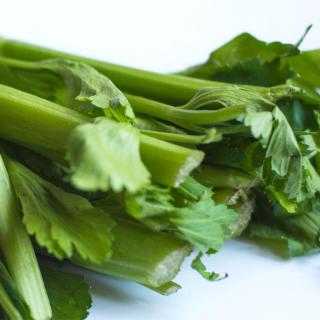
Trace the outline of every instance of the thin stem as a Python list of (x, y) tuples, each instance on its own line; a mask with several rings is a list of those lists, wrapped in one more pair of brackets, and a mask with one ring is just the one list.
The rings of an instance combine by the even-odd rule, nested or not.
[(199, 135), (181, 134), (166, 132), (159, 131), (145, 130), (140, 130), (140, 132), (144, 134), (161, 140), (185, 144), (205, 144), (210, 143), (221, 140), (221, 134), (220, 134), (216, 131), (210, 135), (211, 134), (205, 135)]
[(202, 125), (210, 125), (236, 119), (240, 115), (246, 112), (246, 107), (242, 105), (226, 108), (215, 110), (189, 110), (181, 109), (162, 103), (141, 97), (130, 95), (126, 95), (133, 108), (135, 112), (136, 112), (155, 117), (161, 119), (169, 121), (173, 123), (178, 124), (185, 123), (183, 124)]

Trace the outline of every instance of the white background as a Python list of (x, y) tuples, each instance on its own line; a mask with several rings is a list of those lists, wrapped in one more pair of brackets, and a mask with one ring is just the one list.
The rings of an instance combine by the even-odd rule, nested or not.
[[(314, 27), (303, 44), (304, 49), (320, 47), (320, 4), (318, 0), (291, 1), (283, 0), (253, 1), (209, 0), (180, 1), (168, 0), (155, 1), (129, 0), (100, 1), (96, 0), (82, 1), (28, 1), (0, 0), (0, 35), (32, 42), (114, 62), (161, 72), (180, 70), (205, 59), (210, 51), (241, 32), (247, 31), (264, 40), (273, 41), (296, 42), (308, 24), (313, 23)], [(319, 319), (320, 277), (320, 259), (317, 255), (286, 261), (251, 242), (237, 240), (227, 242), (224, 248), (208, 261), (210, 267), (217, 271), (229, 273), (230, 277), (226, 280), (216, 283), (208, 283), (190, 269), (190, 259), (186, 261), (177, 280), (184, 288), (171, 297), (162, 297), (134, 283), (86, 273), (87, 279), (91, 281), (94, 304), (88, 320), (138, 320), (142, 319), (159, 320), (193, 319), (215, 320), (300, 320)]]

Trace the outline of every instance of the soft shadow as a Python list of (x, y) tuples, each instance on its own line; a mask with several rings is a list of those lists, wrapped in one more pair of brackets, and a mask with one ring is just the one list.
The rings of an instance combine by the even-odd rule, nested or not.
[[(139, 284), (124, 280), (112, 278), (111, 276), (103, 275), (93, 271), (81, 268), (70, 263), (66, 261), (58, 261), (49, 257), (40, 256), (39, 259), (41, 264), (64, 272), (76, 273), (84, 276), (86, 281), (90, 285), (91, 289), (90, 290), (93, 295), (111, 301), (120, 303), (133, 304), (139, 301), (143, 301), (142, 297), (139, 297), (128, 294), (128, 291), (133, 292), (124, 287), (135, 286)], [(144, 290), (148, 290), (147, 288), (143, 288)]]
[(110, 301), (121, 303), (135, 303), (138, 299), (134, 296), (128, 294), (128, 291), (122, 288), (115, 283), (114, 284), (115, 280), (107, 276), (103, 276), (103, 279), (99, 279), (102, 275), (96, 276), (91, 276), (86, 274), (86, 278), (90, 284), (92, 295), (107, 299)]

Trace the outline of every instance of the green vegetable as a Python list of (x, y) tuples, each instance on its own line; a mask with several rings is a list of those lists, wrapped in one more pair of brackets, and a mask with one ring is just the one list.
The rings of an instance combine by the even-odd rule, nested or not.
[(286, 67), (282, 66), (279, 58), (283, 56), (293, 55), (298, 53), (296, 46), (284, 44), (277, 42), (268, 43), (258, 40), (248, 33), (243, 33), (230, 41), (210, 54), (209, 58), (205, 63), (192, 67), (180, 74), (191, 77), (217, 81), (223, 81), (233, 83), (251, 84), (265, 86), (272, 86), (284, 83), (286, 78), (290, 76), (290, 70)]
[(6, 166), (6, 158), (1, 149), (0, 160), (0, 192), (1, 196), (0, 205), (0, 217), (1, 221), (0, 226), (0, 246), (8, 269), (17, 287), (30, 309), (32, 317), (41, 320), (50, 319), (52, 312), (38, 264), (32, 245), (31, 241), (21, 220), (17, 205), (15, 196), (9, 178)]
[(71, 183), (80, 190), (90, 191), (107, 190), (111, 189), (118, 192), (126, 188), (129, 192), (133, 192), (137, 191), (149, 183), (150, 175), (141, 160), (139, 150), (139, 132), (129, 124), (123, 123), (119, 124), (105, 118), (96, 118), (94, 123), (84, 124), (75, 128), (71, 134), (67, 146), (67, 152), (66, 156), (72, 170)]
[(186, 242), (170, 235), (149, 230), (145, 227), (133, 222), (116, 219), (117, 223), (113, 230), (114, 238), (113, 254), (111, 258), (99, 263), (95, 263), (87, 260), (84, 260), (77, 256), (72, 258), (72, 262), (89, 269), (102, 273), (135, 281), (145, 285), (157, 288), (172, 280), (178, 272), (181, 264), (185, 257), (191, 253), (192, 246)]
[(31, 93), (69, 107), (75, 110), (96, 115), (104, 115), (115, 120), (124, 122), (129, 121), (133, 121), (135, 117), (129, 102), (119, 89), (106, 77), (101, 74), (94, 69), (85, 64), (64, 60), (51, 60), (35, 63), (26, 62), (0, 57), (0, 64), (1, 83), (6, 84)]
[(214, 201), (219, 204), (221, 203), (226, 204), (237, 213), (237, 217), (229, 226), (230, 234), (226, 235), (226, 239), (233, 238), (242, 235), (248, 226), (250, 222), (255, 208), (256, 202), (252, 193), (252, 189), (241, 189), (241, 186), (240, 189), (223, 189), (217, 190), (213, 196)]
[[(214, 86), (214, 83), (205, 81), (196, 80), (174, 75), (164, 75), (146, 71), (138, 70), (133, 68), (121, 66), (85, 58), (73, 55), (39, 47), (24, 43), (0, 38), (0, 55), (6, 57), (17, 59), (33, 61), (50, 59), (53, 58), (58, 58), (77, 61), (90, 65), (100, 72), (108, 77), (117, 87), (126, 92), (173, 103), (183, 103), (189, 99), (199, 90), (205, 87)], [(218, 83), (216, 85), (220, 86), (222, 84)]]
[(46, 267), (42, 267), (42, 272), (48, 294), (52, 307), (53, 316), (52, 317), (53, 320), (61, 320), (65, 319), (76, 320), (81, 320), (87, 317), (89, 308), (91, 307), (92, 303), (91, 297), (89, 293), (89, 286), (84, 280), (82, 276), (56, 270)]
[[(76, 127), (92, 121), (92, 119), (76, 111), (71, 110), (39, 98), (5, 86), (0, 86), (0, 136), (11, 141), (27, 147), (61, 163), (65, 163), (65, 154), (68, 140)], [(166, 185), (173, 186), (179, 185), (183, 180), (203, 159), (203, 153), (198, 151), (171, 144), (145, 135), (140, 135), (140, 153), (143, 162), (151, 174), (153, 180)], [(101, 143), (104, 139), (97, 141), (93, 140), (89, 150), (84, 150), (87, 155), (81, 155), (93, 162), (92, 157), (87, 158), (89, 152), (97, 152), (95, 160), (103, 161), (101, 165), (107, 173), (111, 166), (100, 155)], [(146, 178), (139, 178), (145, 184), (147, 173), (137, 158), (136, 164)], [(78, 161), (82, 158), (72, 149), (69, 154), (72, 161)], [(83, 129), (77, 128), (74, 134), (81, 137), (82, 130), (87, 130), (94, 127), (86, 125)], [(131, 171), (119, 172), (119, 181), (123, 180), (122, 176), (126, 174), (134, 175)], [(119, 130), (129, 131), (125, 125), (115, 123), (114, 126), (118, 126)], [(120, 154), (126, 154), (125, 150), (121, 151), (125, 146), (117, 145)], [(102, 128), (107, 120), (103, 120), (95, 125)], [(126, 158), (127, 164), (132, 162), (132, 158)], [(106, 141), (108, 145), (104, 148), (110, 148), (111, 141)], [(119, 141), (117, 136), (113, 136), (114, 140)], [(68, 151), (73, 146), (69, 144)], [(99, 186), (99, 181), (94, 182)], [(108, 174), (116, 174), (114, 171)], [(93, 186), (91, 181), (89, 188)], [(93, 129), (93, 139), (95, 138)], [(91, 175), (88, 179), (93, 179)]]
[(217, 251), (221, 246), (226, 235), (228, 235), (229, 230), (228, 228), (231, 223), (235, 220), (236, 216), (233, 210), (229, 209), (224, 205), (220, 204), (215, 206), (212, 199), (203, 199), (186, 208), (176, 209), (170, 218), (170, 222), (174, 224), (186, 240), (202, 250), (209, 248)]
[[(228, 208), (222, 203), (217, 205), (211, 198), (212, 194), (211, 190), (203, 186), (190, 177), (177, 189), (172, 190), (161, 188), (156, 186), (152, 186), (141, 193), (126, 196), (125, 201), (126, 211), (134, 217), (145, 223), (145, 218), (162, 218), (162, 223), (165, 223), (168, 230), (176, 232), (183, 238), (201, 250), (211, 249), (212, 250), (218, 250), (229, 232), (229, 225), (236, 219), (236, 215), (234, 211)], [(151, 221), (147, 220), (147, 226)]]
[(231, 169), (233, 168), (214, 166), (203, 165), (197, 169), (194, 173), (195, 178), (201, 183), (208, 186), (212, 186), (215, 188), (222, 189), (231, 188), (229, 189), (245, 188), (249, 186), (254, 186), (256, 183), (253, 178), (249, 175), (239, 170)]
[[(14, 212), (12, 224), (17, 235), (24, 234), (29, 247), (25, 251), (35, 255), (27, 232), (34, 236), (38, 251), (101, 273), (135, 281), (163, 295), (174, 292), (181, 287), (172, 281), (186, 256), (195, 248), (198, 252), (191, 265), (206, 279), (212, 281), (226, 278), (206, 269), (201, 257), (217, 253), (225, 240), (245, 234), (256, 239), (271, 240), (278, 250), (284, 247), (288, 256), (295, 256), (319, 250), (320, 216), (320, 75), (320, 50), (302, 52), (299, 47), (309, 29), (295, 45), (261, 41), (248, 34), (241, 34), (213, 52), (206, 62), (190, 68), (177, 75), (163, 75), (76, 56), (10, 40), (0, 39), (0, 135), (5, 152), (2, 173), (9, 188), (0, 183), (12, 208), (2, 206), (4, 225), (8, 225), (9, 212)], [(15, 245), (0, 237), (0, 244), (10, 276), (0, 264), (0, 303), (3, 313), (10, 318), (30, 318), (28, 312), (35, 313), (35, 305), (19, 280), (30, 281), (30, 287), (38, 290), (41, 312), (49, 314), (51, 310), (37, 264), (29, 271), (11, 262), (8, 249)], [(75, 320), (85, 318), (91, 303), (88, 288), (81, 277), (44, 269), (44, 280), (52, 308), (53, 319), (62, 319), (72, 314)], [(27, 276), (34, 269), (41, 287)], [(15, 259), (21, 263), (23, 257), (16, 253)]]
[(297, 215), (290, 217), (278, 215), (276, 214), (277, 210), (273, 207), (277, 205), (271, 203), (266, 198), (263, 192), (260, 191), (257, 195), (258, 198), (256, 211), (249, 229), (250, 236), (275, 241), (279, 243), (284, 243), (286, 248), (285, 252), (286, 252), (288, 256), (297, 256), (305, 254), (314, 249), (319, 249), (320, 215), (319, 207), (315, 206), (311, 212), (302, 212)]
[(210, 281), (213, 281), (220, 280), (220, 275), (214, 272), (208, 272), (205, 267), (205, 266), (201, 260), (201, 258), (203, 254), (202, 252), (199, 252), (195, 259), (193, 260), (192, 264), (192, 268), (193, 268), (199, 272), (202, 276), (204, 278)]
[(23, 221), (29, 234), (35, 236), (39, 245), (45, 247), (51, 254), (60, 259), (73, 256), (75, 251), (84, 259), (98, 262), (111, 256), (112, 230), (114, 223), (110, 217), (105, 213), (100, 210), (93, 207), (88, 200), (80, 196), (74, 194), (68, 193), (43, 179), (19, 163), (15, 161), (8, 159), (7, 166), (9, 174), (23, 213)]
[(19, 291), (17, 287), (6, 268), (2, 262), (0, 262), (0, 304), (2, 309), (5, 314), (6, 315), (0, 313), (1, 318), (6, 318), (5, 315), (9, 318), (7, 319), (13, 320), (32, 319), (29, 308), (27, 304), (22, 296)]
[(172, 281), (171, 281), (159, 287), (155, 288), (148, 286), (147, 287), (159, 294), (166, 296), (170, 295), (178, 291), (181, 287), (180, 285)]

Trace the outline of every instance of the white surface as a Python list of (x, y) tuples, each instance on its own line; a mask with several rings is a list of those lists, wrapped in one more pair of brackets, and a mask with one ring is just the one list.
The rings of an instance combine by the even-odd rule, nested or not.
[(87, 280), (92, 282), (94, 297), (94, 305), (89, 320), (139, 320), (143, 319), (158, 320), (236, 320), (307, 320), (319, 318), (320, 273), (320, 259), (317, 255), (287, 260), (282, 259), (259, 247), (252, 243), (238, 240), (227, 242), (222, 250), (215, 256), (207, 260), (209, 269), (223, 273), (227, 271), (229, 275), (227, 279), (214, 283), (203, 280), (194, 270), (190, 269), (191, 257), (184, 263), (183, 270), (175, 280), (184, 287), (174, 295), (164, 297), (150, 291), (136, 284), (121, 280), (102, 277), (92, 273), (87, 273)]
[[(155, 1), (128, 0), (100, 1), (96, 0), (84, 1), (60, 1), (30, 1), (0, 0), (1, 7), (0, 34), (7, 37), (15, 38), (132, 66), (163, 72), (179, 70), (204, 60), (212, 49), (222, 44), (240, 32), (248, 31), (264, 40), (279, 40), (287, 42), (296, 42), (308, 24), (313, 23), (314, 27), (303, 44), (302, 48), (320, 47), (320, 28), (319, 13), (320, 5), (318, 0), (290, 1), (283, 0), (253, 1), (208, 0), (180, 1), (169, 0)], [(185, 263), (182, 271), (177, 280), (184, 288), (178, 293), (169, 297), (162, 297), (136, 284), (87, 273), (87, 277), (91, 282), (95, 302), (88, 320), (139, 320), (143, 319), (158, 320), (191, 319), (216, 320), (281, 320), (319, 319), (320, 276), (320, 256), (312, 256), (286, 261), (279, 258), (251, 243), (240, 241), (229, 241), (221, 251), (209, 260), (209, 266), (215, 270), (229, 273), (230, 277), (226, 280), (216, 283), (208, 283), (189, 268), (190, 260)]]

